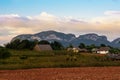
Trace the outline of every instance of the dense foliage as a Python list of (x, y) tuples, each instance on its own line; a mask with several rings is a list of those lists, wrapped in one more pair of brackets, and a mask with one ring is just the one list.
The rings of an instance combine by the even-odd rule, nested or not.
[(111, 48), (110, 53), (119, 54), (120, 54), (120, 49), (116, 48)]
[[(32, 50), (36, 44), (47, 44), (51, 45), (52, 49), (55, 50), (63, 50), (64, 49), (63, 45), (59, 42), (58, 41), (54, 41), (50, 43), (49, 41), (43, 40), (39, 41), (35, 40), (33, 41), (25, 40), (21, 40), (17, 39), (5, 45), (6, 48), (19, 50), (26, 49)], [(96, 48), (105, 47), (109, 47), (111, 49), (110, 52), (111, 53), (120, 53), (120, 49), (116, 48), (114, 48), (110, 46), (103, 44), (102, 44), (98, 46), (94, 45), (95, 44), (87, 45), (83, 43), (80, 43), (78, 47), (82, 49), (87, 49), (90, 53), (92, 50), (92, 49)], [(67, 47), (72, 48), (73, 48), (72, 44), (71, 44)]]
[(55, 41), (51, 43), (51, 48), (52, 46), (53, 50), (60, 50), (64, 49), (64, 48), (60, 42)]
[(11, 53), (6, 49), (1, 47), (0, 50), (0, 59), (5, 59), (10, 57), (11, 55)]
[(49, 42), (45, 40), (38, 41), (34, 40), (36, 41), (22, 40), (22, 41), (18, 39), (15, 40), (5, 45), (6, 48), (19, 50), (26, 49), (31, 49), (29, 50), (33, 49), (36, 44), (47, 44), (52, 45), (50, 46), (54, 49), (52, 50), (62, 50), (63, 48), (62, 44), (60, 42), (56, 41), (49, 43)]
[(5, 45), (6, 48), (13, 49), (18, 49), (16, 50), (25, 49), (33, 49), (34, 45), (35, 47), (36, 41), (23, 40), (21, 41), (18, 39), (15, 40)]
[(92, 52), (92, 49), (96, 48), (99, 49), (101, 47), (109, 47), (110, 48), (109, 52), (112, 53), (116, 54), (120, 54), (120, 49), (119, 48), (115, 48), (108, 45), (102, 44), (98, 46), (94, 45), (96, 44), (87, 45), (83, 43), (80, 43), (78, 47), (82, 49), (86, 49), (90, 52)]
[(86, 48), (86, 45), (84, 43), (80, 43), (79, 48), (84, 49), (82, 48)]
[(39, 44), (51, 44), (49, 42), (45, 40), (41, 40), (41, 41), (37, 43)]

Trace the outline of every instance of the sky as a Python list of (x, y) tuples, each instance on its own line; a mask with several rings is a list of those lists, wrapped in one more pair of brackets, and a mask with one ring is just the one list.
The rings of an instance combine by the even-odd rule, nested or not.
[(84, 34), (93, 33), (95, 33), (99, 35), (104, 35), (108, 37), (108, 40), (112, 41), (113, 40), (119, 37), (120, 37), (119, 32), (120, 34), (120, 0), (0, 0), (0, 44), (6, 44), (4, 43), (10, 42), (11, 39), (17, 35), (24, 34), (32, 34), (37, 33), (43, 31), (53, 30), (62, 32), (67, 33), (72, 33), (76, 35), (76, 36)]

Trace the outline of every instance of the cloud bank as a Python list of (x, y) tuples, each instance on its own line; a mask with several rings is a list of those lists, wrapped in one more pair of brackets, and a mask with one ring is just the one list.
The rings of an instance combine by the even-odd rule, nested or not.
[(33, 16), (21, 16), (17, 14), (0, 15), (0, 44), (5, 43), (9, 41), (15, 36), (21, 34), (27, 34), (36, 33), (41, 31), (54, 30), (63, 32), (68, 33), (73, 33), (77, 35), (80, 34), (92, 33), (96, 33), (101, 35), (105, 35), (108, 36), (109, 40), (112, 40), (118, 37), (120, 37), (119, 35), (120, 27), (120, 11), (106, 11), (105, 13), (104, 11), (104, 16), (100, 16), (93, 18), (90, 20), (85, 20), (87, 21), (78, 18), (74, 18), (70, 16), (61, 17), (46, 13), (47, 12), (42, 12), (41, 14)]

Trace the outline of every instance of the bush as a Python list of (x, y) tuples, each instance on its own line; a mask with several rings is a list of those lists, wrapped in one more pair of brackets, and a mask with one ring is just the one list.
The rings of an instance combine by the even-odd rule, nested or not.
[(0, 48), (0, 59), (5, 59), (10, 57), (11, 55), (11, 54), (8, 50), (4, 48)]
[(21, 57), (19, 58), (24, 60), (28, 58), (28, 56), (24, 55), (20, 56)]

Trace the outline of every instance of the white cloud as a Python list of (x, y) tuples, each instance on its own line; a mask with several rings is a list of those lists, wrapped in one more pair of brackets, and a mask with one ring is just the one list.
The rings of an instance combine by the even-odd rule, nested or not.
[(0, 15), (0, 18), (9, 18), (20, 17), (18, 14), (12, 14), (8, 15)]
[(98, 22), (104, 24), (111, 24), (118, 25), (120, 21), (120, 17), (119, 19), (120, 15), (120, 11), (105, 11), (104, 14), (104, 16), (100, 16), (92, 19), (92, 22)]
[[(118, 15), (120, 11), (116, 11), (114, 12), (110, 11), (106, 11), (104, 16), (100, 16), (92, 19), (89, 21), (85, 21), (81, 19), (77, 18), (78, 19), (71, 17), (73, 16), (64, 17), (60, 17), (46, 13), (47, 12), (42, 12), (41, 14), (34, 16), (27, 16), (23, 17), (16, 14), (4, 15), (0, 15), (0, 37), (0, 41), (8, 41), (13, 37), (16, 35), (23, 34), (30, 34), (37, 33), (41, 31), (52, 30), (61, 31), (67, 33), (71, 32), (72, 33), (76, 34), (81, 33), (79, 34), (86, 33), (95, 33), (107, 35), (111, 40), (117, 37), (119, 37), (120, 25), (120, 21), (119, 17), (116, 17), (115, 15), (119, 16)], [(7, 39), (7, 35), (11, 37), (9, 37)], [(4, 38), (4, 40), (1, 39)]]
[(51, 21), (57, 19), (57, 17), (53, 15), (49, 14), (45, 12), (43, 12), (39, 15), (35, 16), (28, 16), (26, 17), (32, 20), (47, 20)]
[(120, 11), (108, 11), (104, 12), (105, 15), (109, 15), (112, 16), (110, 15), (115, 16), (120, 16)]

